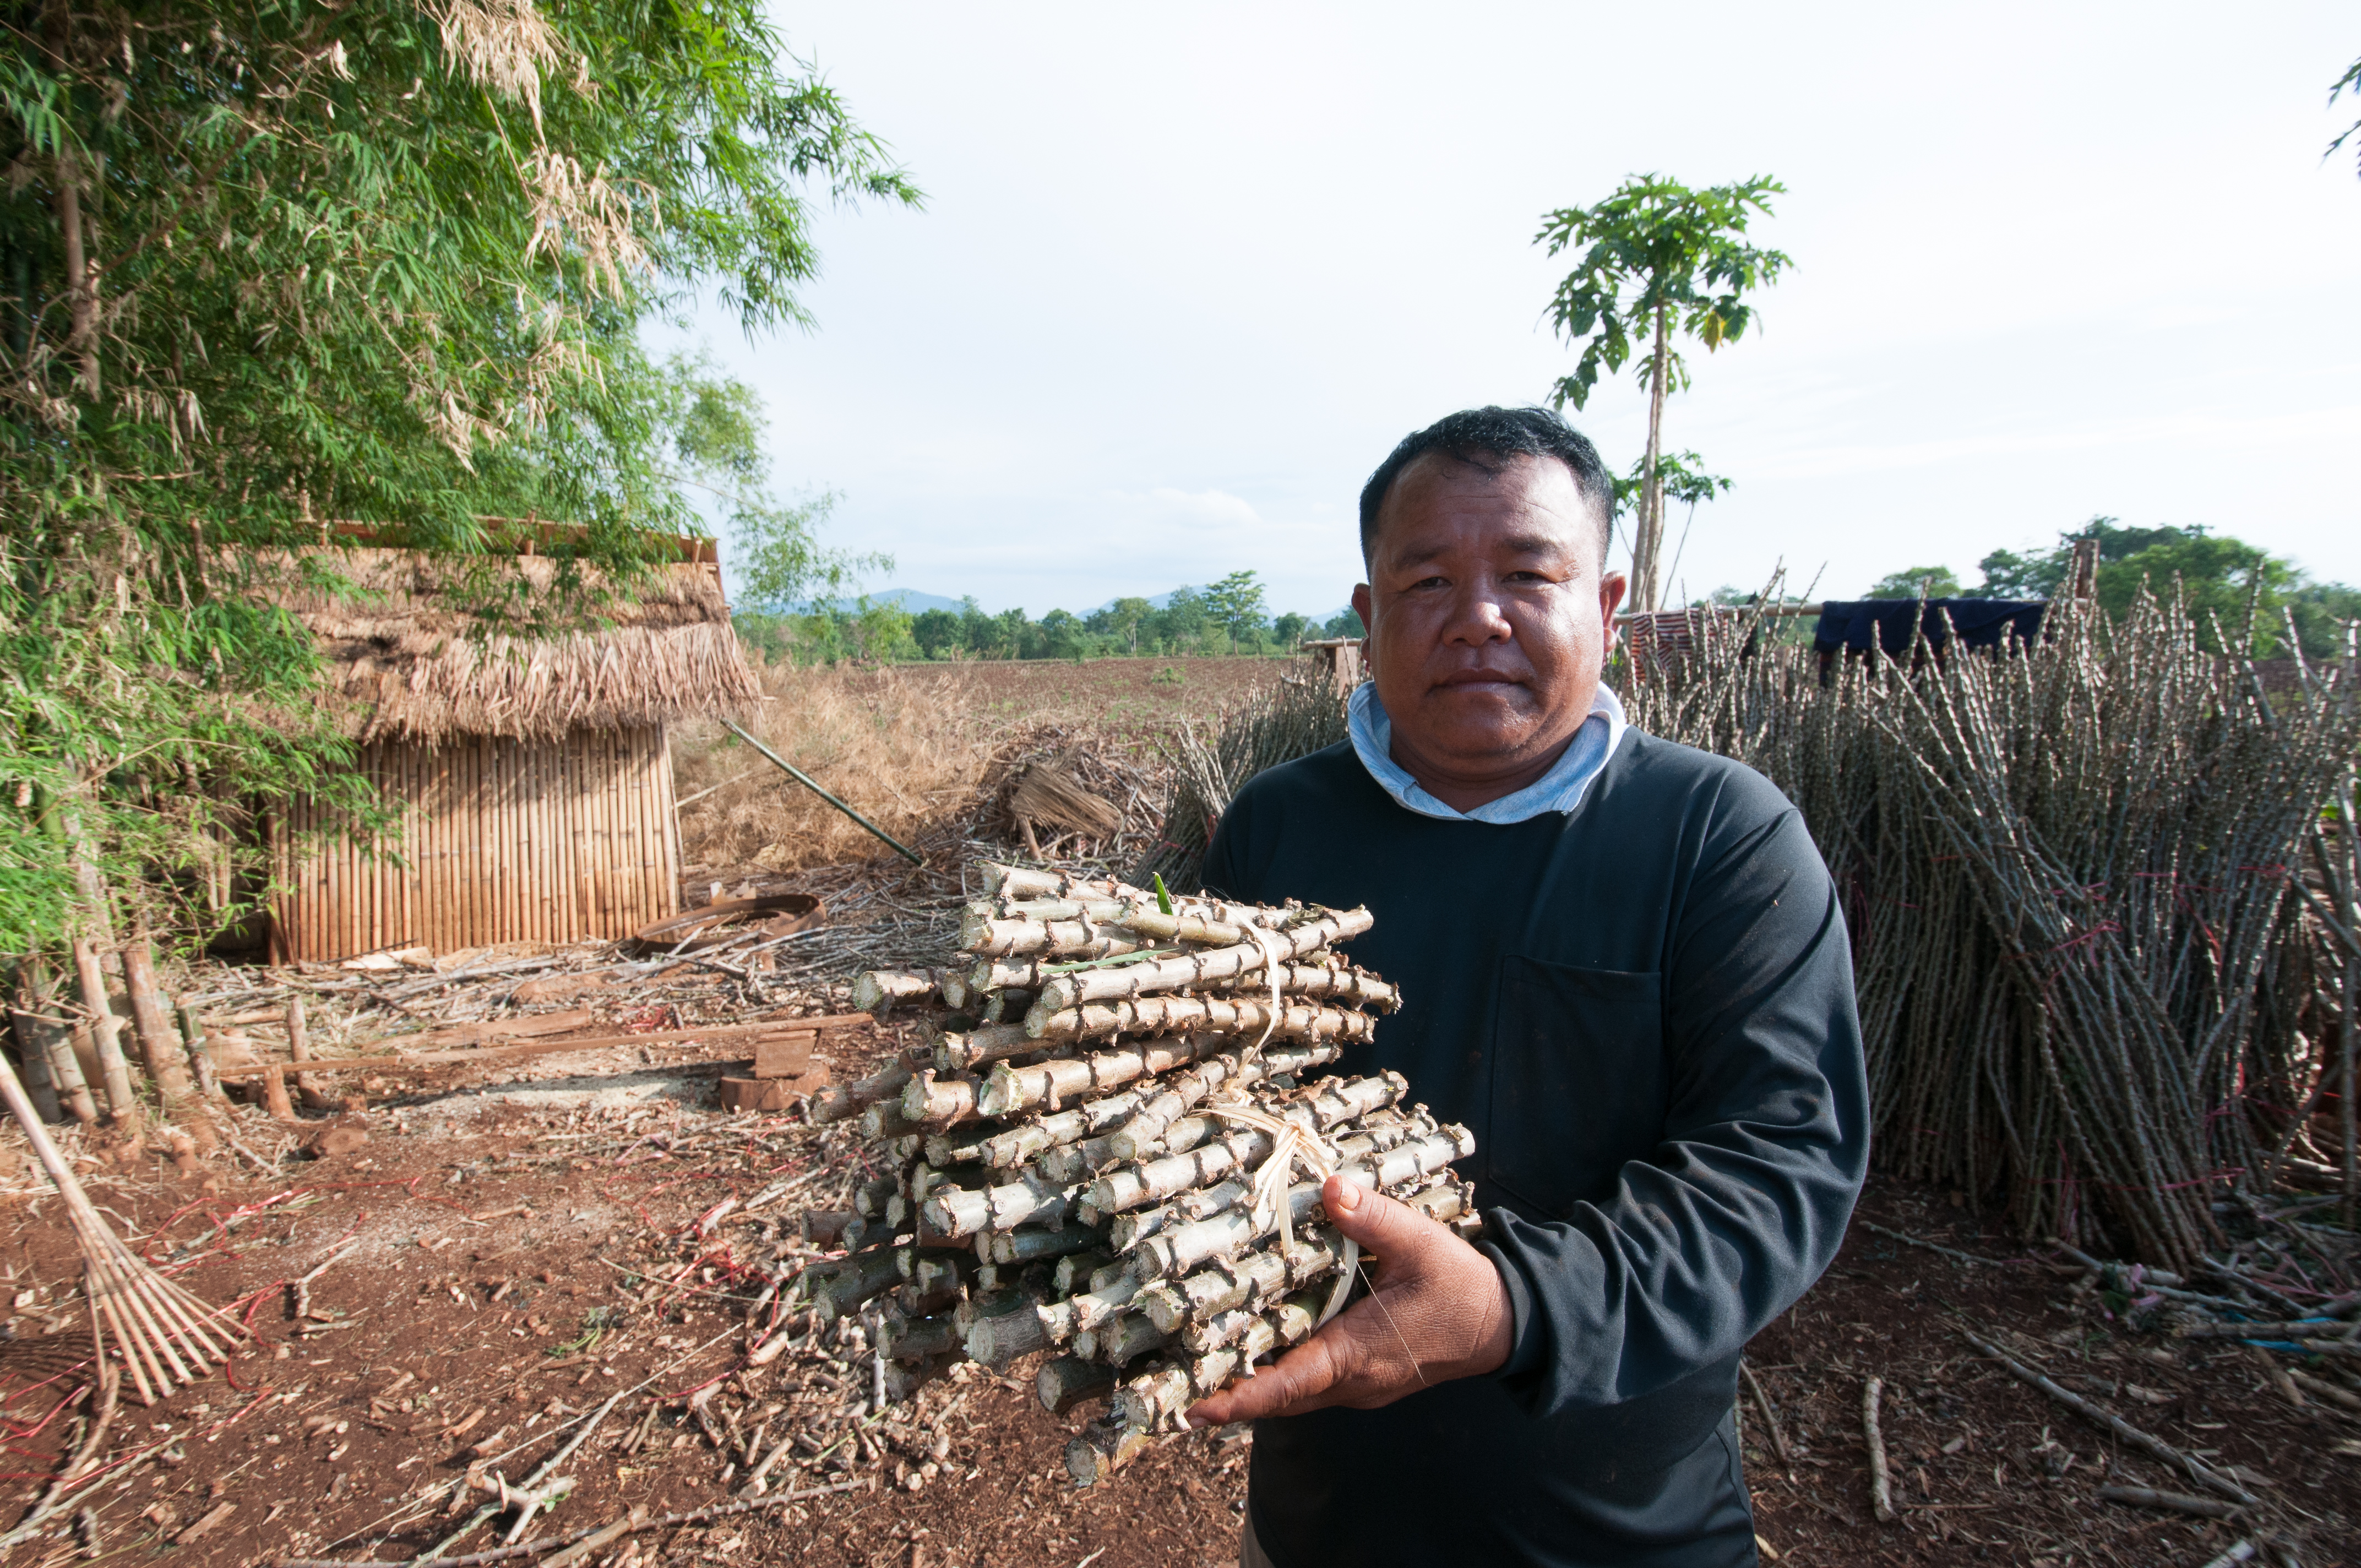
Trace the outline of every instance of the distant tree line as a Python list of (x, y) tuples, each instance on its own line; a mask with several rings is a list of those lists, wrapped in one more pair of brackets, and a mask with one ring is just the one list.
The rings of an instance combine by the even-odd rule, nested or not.
[(2292, 620), (2300, 646), (2309, 657), (2334, 656), (2342, 651), (2340, 623), (2361, 617), (2361, 588), (2313, 580), (2292, 563), (2233, 537), (2215, 534), (2203, 526), (2124, 527), (2116, 518), (2101, 516), (2059, 535), (2055, 545), (1991, 552), (1978, 563), (1983, 581), (1971, 590), (1947, 566), (1913, 567), (1891, 575), (1871, 587), (1864, 598), (1968, 597), (2029, 599), (2052, 598), (2064, 590), (2076, 544), (2092, 540), (2100, 545), (2095, 596), (2111, 615), (2121, 617), (2145, 586), (2158, 596), (2185, 593), (2202, 628), (2218, 624), (2235, 644), (2243, 638), (2252, 611), (2255, 651), (2265, 657), (2286, 654), (2286, 626)]
[(1286, 654), (1310, 637), (1362, 635), (1359, 619), (1348, 609), (1323, 622), (1300, 613), (1268, 614), (1259, 576), (1251, 570), (1236, 572), (1206, 587), (1182, 586), (1160, 608), (1141, 598), (1122, 598), (1084, 616), (1057, 608), (1034, 620), (1021, 608), (988, 614), (970, 597), (957, 609), (931, 609), (914, 613), (869, 597), (813, 604), (791, 613), (740, 612), (734, 617), (743, 641), (770, 658), (807, 663), (973, 660), (1084, 660), (1096, 658)]

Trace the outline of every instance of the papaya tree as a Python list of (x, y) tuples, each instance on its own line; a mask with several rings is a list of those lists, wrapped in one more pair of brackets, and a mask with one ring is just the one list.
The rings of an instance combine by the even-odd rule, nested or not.
[(1751, 245), (1744, 236), (1753, 215), (1771, 215), (1770, 198), (1785, 191), (1777, 181), (1761, 176), (1735, 184), (1695, 189), (1654, 174), (1631, 177), (1609, 197), (1587, 208), (1561, 208), (1546, 214), (1535, 240), (1553, 257), (1580, 247), (1578, 265), (1559, 284), (1549, 307), (1554, 330), (1582, 350), (1574, 371), (1554, 382), (1554, 405), (1583, 408), (1600, 378), (1633, 362), (1649, 399), (1648, 436), (1634, 532), (1631, 600), (1635, 609), (1656, 609), (1664, 519), (1662, 422), (1666, 393), (1690, 384), (1686, 363), (1673, 345), (1676, 336), (1695, 339), (1710, 352), (1742, 336), (1754, 313), (1743, 296), (1775, 280), (1793, 262), (1784, 253)]

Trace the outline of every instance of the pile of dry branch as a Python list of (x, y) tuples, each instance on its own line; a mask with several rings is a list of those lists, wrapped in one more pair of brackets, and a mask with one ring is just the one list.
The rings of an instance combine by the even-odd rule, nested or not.
[(1640, 729), (1746, 761), (1775, 781), (1800, 806), (1839, 883), (1851, 930), (1881, 1157), (1892, 1168), (1982, 1194), (2003, 1189), (2024, 1233), (2110, 1245), (2186, 1271), (2229, 1243), (2215, 1204), (2309, 1174), (2354, 1182), (2351, 1134), (2330, 1154), (2311, 1142), (2315, 1111), (2353, 1069), (2354, 891), (2350, 839), (2333, 812), (2351, 806), (2361, 722), (2349, 672), (2299, 667), (2292, 684), (2267, 693), (2248, 660), (2212, 653), (2184, 606), (2147, 598), (2119, 623), (2075, 603), (2056, 606), (2043, 644), (1823, 665), (1810, 650), (1747, 645), (1752, 620), (1703, 626), (1697, 652), (1628, 671), (1623, 696)]
[(1180, 728), (1171, 743), (1172, 781), (1160, 836), (1132, 873), (1135, 883), (1160, 875), (1169, 885), (1192, 889), (1199, 885), (1202, 863), (1214, 828), (1239, 790), (1259, 772), (1316, 752), (1346, 738), (1346, 689), (1306, 666), (1257, 691), (1226, 715), (1210, 741), (1189, 724)]
[(1104, 1395), (1113, 1406), (1068, 1448), (1068, 1471), (1086, 1486), (1128, 1460), (1191, 1404), (1250, 1371), (1257, 1358), (1301, 1339), (1342, 1307), (1354, 1283), (1356, 1249), (1325, 1224), (1319, 1193), (1328, 1174), (1400, 1196), (1438, 1221), (1473, 1224), (1472, 1200), (1446, 1168), (1474, 1151), (1466, 1128), (1437, 1125), (1398, 1074), (1308, 1080), (1399, 1003), (1395, 989), (1334, 950), (1371, 924), (1367, 911), (1229, 905), (985, 862), (988, 898), (967, 907), (956, 960), (938, 970), (863, 973), (855, 1003), (878, 1011), (898, 1002), (939, 1006), (934, 1036), (876, 1076), (822, 1094), (811, 1114), (819, 1123), (854, 1118), (888, 1172), (859, 1191), (852, 1211), (807, 1216), (810, 1234), (839, 1236), (848, 1255), (804, 1277), (820, 1321), (869, 1313), (897, 1387), (915, 1387), (968, 1357), (996, 1369), (1030, 1352), (1050, 1352), (1037, 1383), (1043, 1405), (1057, 1412)]

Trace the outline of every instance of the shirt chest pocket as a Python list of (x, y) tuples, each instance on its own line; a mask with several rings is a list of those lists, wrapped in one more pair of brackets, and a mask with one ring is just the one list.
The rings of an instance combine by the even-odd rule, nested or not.
[(1565, 1218), (1576, 1203), (1609, 1196), (1622, 1165), (1649, 1155), (1662, 1139), (1667, 1091), (1659, 975), (1593, 970), (1511, 956), (1501, 962), (1491, 1063), (1488, 1135), (1482, 1144), (1486, 1168), (1506, 1201), (1540, 1219)]

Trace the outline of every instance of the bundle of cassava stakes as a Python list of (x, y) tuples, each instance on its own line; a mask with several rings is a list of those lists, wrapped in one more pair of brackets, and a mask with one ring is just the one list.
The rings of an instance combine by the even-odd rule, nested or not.
[(856, 1004), (877, 1011), (899, 1003), (937, 1008), (934, 1037), (873, 1078), (823, 1092), (811, 1109), (815, 1122), (856, 1117), (892, 1172), (859, 1190), (853, 1214), (807, 1217), (807, 1234), (839, 1234), (847, 1255), (807, 1277), (820, 1321), (862, 1313), (878, 1337), (880, 1378), (906, 1390), (968, 1357), (997, 1370), (1027, 1352), (1048, 1352), (1037, 1389), (1053, 1413), (1104, 1396), (1111, 1407), (1068, 1446), (1066, 1466), (1082, 1486), (1113, 1473), (1190, 1407), (1309, 1333), (1344, 1306), (1357, 1276), (1357, 1248), (1328, 1224), (1320, 1192), (1328, 1174), (1396, 1197), (1468, 1234), (1478, 1225), (1471, 1192), (1447, 1168), (1475, 1149), (1466, 1127), (1437, 1124), (1398, 1074), (1323, 1073), (1399, 1003), (1395, 989), (1334, 950), (1373, 923), (1367, 911), (1233, 905), (983, 862), (989, 897), (966, 908), (956, 963), (923, 973), (869, 971), (856, 981)]

